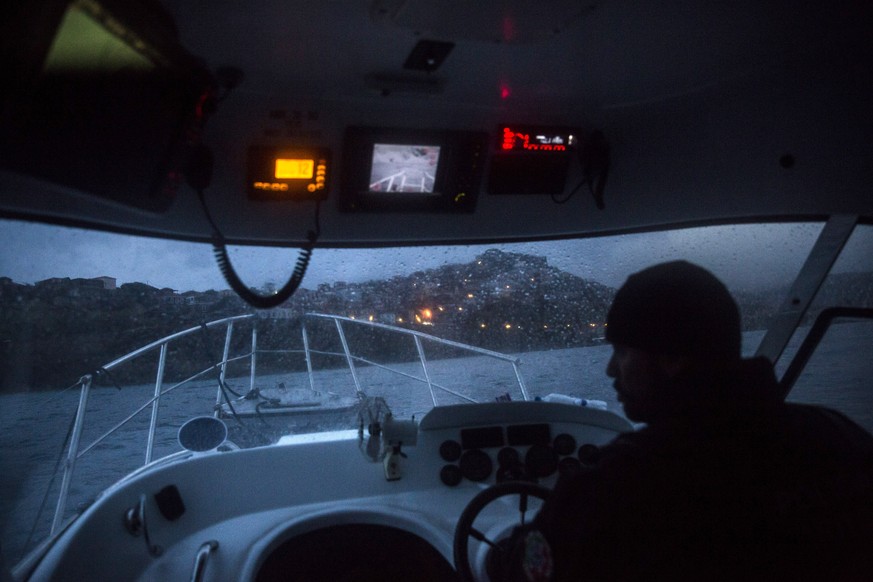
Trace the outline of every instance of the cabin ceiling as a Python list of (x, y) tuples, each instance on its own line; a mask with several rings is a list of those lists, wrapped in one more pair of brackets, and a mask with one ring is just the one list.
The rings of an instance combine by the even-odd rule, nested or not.
[[(202, 2), (175, 1), (167, 4), (179, 27), (182, 44), (214, 67), (231, 64), (244, 70), (248, 79), (240, 90), (330, 101), (366, 103), (385, 99), (367, 79), (374, 75), (409, 80), (412, 91), (416, 80), (434, 77), (443, 82), (441, 94), (423, 98), (480, 109), (569, 107), (572, 112), (588, 112), (665, 99), (783, 67), (788, 63), (822, 59), (823, 51), (838, 50), (832, 43), (851, 43), (867, 35), (851, 11), (834, 4), (743, 0), (727, 3), (674, 0), (659, 2), (608, 0), (581, 2), (577, 0), (469, 2), (464, 0), (379, 0), (315, 2), (248, 2), (242, 11), (236, 2), (219, 2), (205, 9)], [(421, 38), (452, 42), (456, 45), (440, 70), (429, 74), (405, 70), (402, 63)]]
[[(734, 2), (590, 0), (468, 2), (463, 0), (333, 0), (320, 2), (168, 0), (165, 4), (183, 48), (203, 61), (212, 72), (228, 66), (243, 72), (243, 82), (224, 99), (203, 130), (203, 140), (215, 153), (216, 169), (205, 198), (228, 239), (239, 243), (297, 245), (312, 222), (312, 205), (296, 202), (268, 203), (247, 201), (243, 186), (247, 147), (261, 144), (311, 145), (330, 148), (335, 163), (329, 198), (321, 210), (322, 244), (331, 246), (561, 237), (710, 222), (822, 216), (836, 212), (873, 216), (871, 159), (873, 76), (869, 5), (848, 0), (831, 3), (743, 0)], [(565, 205), (555, 205), (548, 196), (489, 196), (482, 187), (475, 213), (468, 215), (374, 214), (341, 212), (337, 205), (343, 133), (349, 125), (485, 131), (493, 135), (504, 122), (554, 125), (604, 133), (611, 146), (612, 162), (602, 211), (584, 188)], [(14, 172), (2, 172), (3, 214), (195, 240), (210, 240), (210, 230), (194, 193), (181, 190), (166, 211), (145, 212)], [(403, 68), (408, 56), (422, 39), (454, 43), (441, 65), (431, 72)], [(582, 179), (581, 165), (572, 163), (565, 191), (570, 192)]]

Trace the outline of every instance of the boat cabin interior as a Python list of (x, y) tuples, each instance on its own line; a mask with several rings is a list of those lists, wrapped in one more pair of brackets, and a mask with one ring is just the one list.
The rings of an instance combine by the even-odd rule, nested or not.
[[(184, 0), (29, 0), (0, 8), (6, 89), (0, 97), (0, 389), (1, 407), (0, 552), (5, 580), (238, 580), (487, 579), (488, 544), (531, 515), (561, 473), (622, 432), (635, 430), (611, 392), (603, 325), (610, 298), (630, 273), (662, 260), (685, 259), (704, 265), (725, 281), (743, 310), (744, 353), (772, 360), (787, 397), (832, 406), (872, 430), (873, 369), (865, 351), (873, 335), (873, 4), (862, 2), (571, 0), (370, 0), (203, 2)], [(300, 361), (283, 377), (278, 350), (284, 324), (295, 324), (293, 345)], [(295, 430), (264, 433), (246, 443), (251, 427), (307, 417)], [(145, 396), (116, 418), (102, 403), (132, 393)], [(198, 413), (168, 399), (196, 388), (206, 396)], [(346, 418), (326, 431), (315, 428), (314, 414)], [(389, 389), (376, 375), (390, 368), (405, 382)]]

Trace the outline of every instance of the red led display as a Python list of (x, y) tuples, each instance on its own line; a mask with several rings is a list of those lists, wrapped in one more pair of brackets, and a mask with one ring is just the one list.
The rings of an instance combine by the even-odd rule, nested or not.
[(551, 152), (565, 152), (570, 147), (575, 146), (575, 135), (565, 132), (557, 132), (553, 130), (540, 130), (533, 128), (512, 128), (504, 125), (502, 136), (501, 149), (505, 151), (528, 151)]

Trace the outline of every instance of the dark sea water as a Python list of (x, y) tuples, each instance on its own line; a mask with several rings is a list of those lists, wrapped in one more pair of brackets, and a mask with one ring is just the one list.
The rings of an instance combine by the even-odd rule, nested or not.
[[(80, 397), (77, 389), (62, 393), (20, 393), (0, 396), (0, 538), (5, 559), (13, 564), (49, 532), (63, 470), (54, 473)], [(868, 430), (873, 428), (873, 323), (850, 323), (835, 326), (828, 334), (789, 399), (827, 405), (848, 414)], [(530, 397), (558, 393), (605, 401), (609, 410), (622, 413), (608, 378), (603, 374), (612, 348), (601, 346), (519, 354), (522, 360), (520, 369)], [(66, 512), (68, 517), (93, 500), (100, 491), (144, 463), (151, 407), (78, 460)], [(514, 401), (522, 398), (511, 365), (484, 357), (431, 361), (429, 370), (434, 383), (486, 402), (508, 392)], [(162, 396), (153, 459), (181, 450), (175, 437), (180, 426), (191, 417), (211, 414), (216, 401), (215, 381), (197, 381)], [(129, 386), (122, 388), (96, 388), (91, 391), (81, 444), (87, 446), (120, 422), (152, 396), (154, 386)], [(384, 397), (397, 418), (422, 417), (434, 404), (426, 385), (409, 381), (377, 368), (365, 367), (358, 369), (362, 386), (369, 395)], [(317, 373), (315, 389), (347, 395), (354, 393), (354, 383), (347, 368)], [(273, 387), (280, 381), (291, 387), (309, 386), (305, 373), (259, 377), (259, 387)], [(763, 336), (758, 331), (744, 336), (745, 351), (750, 354)], [(438, 390), (436, 396), (438, 405), (459, 403), (463, 400)], [(411, 363), (396, 366), (407, 374), (421, 376), (421, 364)], [(248, 377), (232, 379), (229, 385), (243, 392), (248, 386)], [(357, 427), (354, 412), (337, 421), (348, 429)], [(304, 421), (294, 431), (307, 432), (320, 428)], [(800, 341), (796, 338), (786, 353), (790, 358)], [(48, 503), (39, 510), (48, 488)], [(783, 371), (785, 364), (780, 363), (776, 370)]]

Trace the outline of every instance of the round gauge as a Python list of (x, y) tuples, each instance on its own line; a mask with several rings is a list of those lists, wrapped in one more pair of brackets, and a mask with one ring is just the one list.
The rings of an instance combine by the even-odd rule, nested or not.
[(441, 458), (447, 462), (456, 462), (461, 456), (462, 450), (461, 446), (457, 441), (451, 440), (446, 440), (440, 445), (439, 452)]
[(560, 455), (571, 455), (576, 449), (576, 441), (574, 437), (567, 433), (563, 433), (556, 436), (553, 442), (553, 447), (556, 453)]
[(493, 465), (489, 456), (481, 450), (477, 449), (466, 450), (461, 456), (460, 461), (460, 469), (463, 476), (472, 481), (483, 481), (489, 477), (492, 471)]
[(455, 465), (448, 464), (443, 467), (440, 472), (440, 478), (443, 483), (448, 486), (453, 487), (459, 484), (462, 479), (461, 469)]
[(583, 465), (576, 457), (563, 457), (558, 464), (558, 470), (560, 475), (563, 476), (571, 475), (582, 471)]
[(536, 477), (546, 477), (551, 475), (557, 470), (558, 460), (558, 456), (553, 449), (545, 445), (532, 445), (525, 456), (525, 467), (530, 474)]
[(496, 472), (496, 481), (499, 483), (510, 481), (531, 481), (524, 467), (521, 463), (517, 464), (498, 468)]
[(592, 465), (596, 462), (599, 455), (599, 447), (592, 444), (583, 444), (578, 451), (578, 458), (583, 465)]
[(520, 456), (517, 450), (511, 447), (504, 447), (498, 452), (497, 461), (500, 468), (507, 468), (520, 465), (521, 461)]

